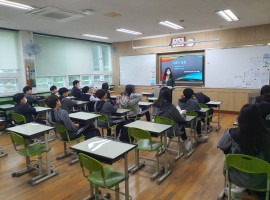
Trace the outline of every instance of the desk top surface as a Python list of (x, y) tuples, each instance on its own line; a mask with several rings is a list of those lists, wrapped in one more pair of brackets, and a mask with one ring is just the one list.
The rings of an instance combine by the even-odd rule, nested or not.
[(77, 105), (81, 105), (86, 104), (90, 101), (85, 101), (75, 100), (71, 100), (75, 102), (76, 102)]
[(124, 114), (129, 112), (130, 111), (132, 110), (130, 109), (126, 109), (118, 108), (116, 112), (118, 114)]
[(46, 107), (36, 106), (34, 107), (36, 110), (36, 112), (49, 111), (53, 109)]
[(207, 105), (219, 105), (223, 103), (224, 102), (216, 101), (210, 101), (205, 104)]
[(202, 108), (197, 112), (205, 113), (209, 111), (211, 109), (209, 108)]
[(186, 117), (185, 121), (188, 122), (189, 122), (193, 120), (197, 118), (194, 116), (190, 116), (186, 115)]
[(172, 127), (172, 125), (168, 125), (156, 123), (146, 121), (138, 120), (136, 121), (135, 121), (131, 123), (124, 125), (126, 127), (131, 127), (138, 128), (151, 132), (160, 134), (161, 133), (162, 133)]
[(26, 136), (31, 136), (40, 133), (48, 131), (54, 129), (54, 127), (49, 126), (41, 124), (31, 122), (31, 123), (24, 124), (22, 125), (18, 125), (14, 127), (9, 128), (6, 130), (13, 132)]
[(151, 97), (146, 100), (148, 100), (153, 101), (159, 99), (156, 97)]
[(139, 102), (138, 105), (141, 106), (151, 106), (155, 103), (151, 102)]
[(0, 105), (0, 109), (5, 109), (3, 110), (9, 109), (13, 109), (15, 105), (13, 104), (2, 104), (4, 105)]
[(101, 115), (91, 113), (85, 112), (75, 112), (77, 113), (73, 113), (69, 114), (69, 117), (75, 119), (84, 120), (88, 121), (87, 120), (95, 119), (101, 116)]
[(111, 160), (115, 159), (120, 156), (121, 156), (135, 148), (136, 148), (137, 145), (122, 142), (110, 139), (99, 137), (94, 137), (92, 138), (87, 140), (83, 142), (81, 142), (75, 145), (71, 146), (71, 149), (73, 149), (77, 151), (96, 156)]

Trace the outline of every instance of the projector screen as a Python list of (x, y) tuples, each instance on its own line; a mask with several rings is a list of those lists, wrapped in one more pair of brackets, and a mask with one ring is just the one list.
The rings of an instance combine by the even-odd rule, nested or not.
[(202, 55), (186, 55), (184, 56), (170, 56), (162, 57), (160, 58), (161, 68), (160, 66), (161, 72), (161, 81), (163, 80), (164, 74), (166, 68), (170, 68), (174, 77), (176, 82), (203, 82), (204, 56)]

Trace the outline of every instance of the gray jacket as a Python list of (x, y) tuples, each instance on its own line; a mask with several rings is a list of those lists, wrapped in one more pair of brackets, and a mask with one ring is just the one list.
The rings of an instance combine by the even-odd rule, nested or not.
[[(154, 115), (156, 116), (160, 116), (168, 118), (174, 121), (175, 134), (178, 135), (182, 134), (181, 133), (181, 128), (185, 123), (185, 115), (181, 116), (179, 112), (174, 105), (170, 103), (166, 103), (160, 108), (154, 107)], [(172, 130), (170, 129), (168, 132), (168, 136), (172, 136), (174, 135)]]
[[(266, 175), (262, 174), (249, 174), (238, 170), (230, 166), (229, 171), (231, 182), (240, 187), (257, 189), (262, 188), (266, 188)], [(222, 150), (225, 154), (243, 154), (241, 151), (239, 144), (234, 140), (230, 133), (231, 133), (233, 129), (228, 129), (223, 135), (219, 141), (218, 144), (218, 148)], [(262, 155), (257, 157), (262, 159)], [(225, 166), (223, 172), (225, 176)]]
[(190, 99), (183, 98), (178, 100), (178, 104), (181, 109), (181, 110), (194, 111), (199, 111), (201, 108), (198, 101), (199, 100), (193, 99), (190, 98)]
[(25, 92), (24, 96), (25, 96), (27, 100), (27, 104), (28, 102), (32, 107), (33, 105), (31, 104), (37, 104), (38, 102), (36, 98), (37, 97), (32, 96), (34, 95), (26, 94)]
[[(51, 111), (49, 114), (47, 119), (49, 123), (53, 125), (54, 124), (63, 124), (65, 126), (68, 131), (70, 139), (71, 139), (75, 138), (78, 134), (78, 129), (72, 122), (67, 111), (62, 109), (57, 109), (59, 110)], [(65, 134), (61, 134), (61, 137), (65, 140), (67, 140), (68, 139)], [(52, 120), (55, 119), (56, 121)], [(53, 114), (54, 116), (54, 117), (52, 116)]]
[[(120, 98), (120, 103), (119, 101), (120, 105), (121, 105), (125, 108), (126, 107), (131, 106), (135, 107), (136, 111), (136, 114), (141, 114), (142, 111), (138, 104), (138, 103), (142, 98), (143, 95), (141, 94), (136, 94), (132, 93), (130, 96), (130, 98), (128, 99), (124, 96)], [(130, 117), (135, 116), (135, 113), (132, 111), (130, 111), (129, 114)]]
[[(107, 115), (110, 126), (113, 122), (112, 115), (113, 112), (114, 114), (117, 110), (118, 109), (111, 104), (111, 103), (104, 101), (97, 101), (96, 103), (95, 101), (94, 110), (97, 112), (103, 113), (103, 114)], [(107, 128), (107, 123), (104, 121), (98, 121), (98, 126), (101, 127)]]
[(77, 105), (76, 102), (75, 102), (68, 98), (63, 98), (61, 101), (61, 109), (63, 109), (67, 111), (69, 113), (71, 113), (73, 108), (73, 107)]

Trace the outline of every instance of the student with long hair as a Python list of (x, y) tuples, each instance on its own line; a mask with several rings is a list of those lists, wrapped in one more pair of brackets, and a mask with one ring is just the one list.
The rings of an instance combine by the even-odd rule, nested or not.
[[(184, 123), (185, 125), (185, 118), (186, 110), (182, 111), (182, 116), (177, 109), (172, 103), (172, 98), (170, 90), (166, 87), (162, 87), (160, 91), (158, 99), (155, 103), (154, 106), (154, 115), (156, 116), (160, 116), (168, 118), (174, 121), (174, 125), (175, 133), (176, 135), (180, 135), (182, 139), (184, 142), (185, 147), (187, 151), (189, 150), (191, 146), (191, 142), (187, 140)], [(174, 135), (172, 130), (171, 128), (168, 132), (168, 136), (169, 138)]]
[[(221, 138), (218, 143), (218, 148), (222, 150), (226, 154), (243, 154), (259, 158), (264, 160), (268, 162), (270, 161), (269, 140), (269, 132), (265, 127), (263, 121), (262, 114), (257, 106), (247, 104), (242, 107), (238, 119), (238, 127), (229, 129), (225, 132)], [(230, 179), (232, 183), (239, 187), (257, 189), (262, 188), (266, 188), (266, 176), (263, 174), (249, 174), (238, 170), (234, 168), (230, 168)], [(242, 191), (237, 188), (232, 191), (232, 195), (236, 195), (237, 190)], [(237, 193), (241, 196), (241, 191)], [(225, 169), (224, 172), (225, 175)]]

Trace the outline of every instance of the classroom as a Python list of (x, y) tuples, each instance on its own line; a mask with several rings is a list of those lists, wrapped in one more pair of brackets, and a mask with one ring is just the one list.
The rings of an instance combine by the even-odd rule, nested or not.
[[(160, 200), (268, 199), (270, 189), (266, 189), (266, 175), (256, 179), (240, 179), (230, 165), (229, 178), (226, 178), (224, 165), (225, 159), (241, 154), (236, 159), (247, 162), (264, 162), (266, 171), (261, 173), (270, 173), (270, 160), (265, 150), (269, 146), (267, 138), (270, 115), (270, 88), (269, 84), (270, 72), (270, 0), (252, 0), (234, 1), (212, 0), (166, 1), (148, 0), (126, 1), (84, 0), (70, 1), (0, 0), (0, 189), (0, 199), (69, 199), (95, 199), (94, 194), (107, 194), (111, 199)], [(105, 188), (91, 186), (82, 169), (83, 160), (92, 157), (101, 163), (106, 174), (109, 168), (122, 177), (119, 183), (120, 197), (117, 186), (113, 192)], [(143, 131), (150, 134), (151, 141), (158, 147), (156, 154), (151, 146), (147, 151), (141, 151), (139, 142), (135, 144), (128, 136), (133, 131)], [(26, 141), (27, 148), (40, 148), (39, 154), (34, 154), (34, 165), (18, 149), (14, 137), (19, 137)], [(24, 122), (17, 122), (16, 114), (21, 113), (15, 111), (21, 104), (26, 105), (35, 110), (28, 121), (27, 116), (23, 114)], [(57, 113), (68, 121), (78, 135), (73, 139), (66, 122), (55, 117)], [(74, 103), (66, 111), (63, 99)], [(199, 110), (191, 109), (187, 102), (192, 102), (199, 106)], [(249, 182), (258, 184), (254, 189), (244, 185)], [(52, 86), (56, 86), (58, 90), (57, 96), (52, 94)], [(172, 112), (176, 112), (178, 121), (168, 116)], [(105, 128), (101, 125), (102, 117), (107, 119)], [(129, 105), (133, 98), (140, 99), (133, 105)], [(264, 192), (253, 191), (263, 185)], [(198, 95), (209, 98), (203, 103)], [(64, 139), (61, 127), (65, 130), (68, 137)], [(223, 141), (231, 141), (230, 148), (225, 145)], [(75, 95), (74, 88), (85, 97)], [(149, 158), (156, 160), (148, 167)], [(32, 106), (29, 96), (36, 98)], [(139, 154), (147, 159), (138, 161)], [(63, 157), (64, 148), (68, 149)], [(233, 183), (230, 190), (229, 180)], [(38, 155), (42, 155), (42, 164)], [(18, 172), (26, 166), (26, 170)]]

